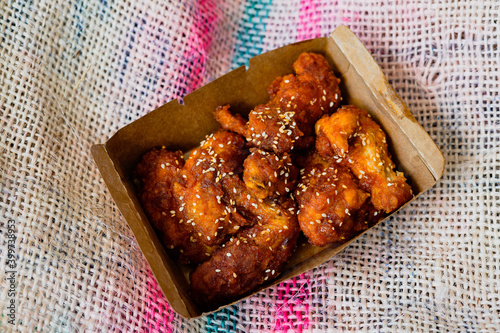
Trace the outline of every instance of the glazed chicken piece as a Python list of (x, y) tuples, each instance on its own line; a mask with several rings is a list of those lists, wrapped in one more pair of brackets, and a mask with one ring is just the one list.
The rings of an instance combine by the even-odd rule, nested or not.
[(182, 169), (173, 180), (173, 193), (179, 207), (177, 212), (184, 218), (184, 223), (190, 226), (202, 242), (208, 246), (220, 245), (226, 240), (228, 235), (236, 234), (241, 227), (250, 223), (236, 211), (222, 187), (221, 180), (231, 175), (241, 173), (243, 161), (248, 153), (245, 147), (244, 139), (241, 135), (221, 129), (205, 139), (199, 148), (193, 150)]
[(253, 226), (243, 230), (222, 247), (207, 261), (199, 265), (191, 275), (191, 293), (203, 309), (212, 308), (235, 299), (249, 292), (266, 281), (274, 278), (281, 273), (283, 266), (292, 254), (300, 231), (293, 208), (294, 202), (287, 202), (281, 205), (274, 202), (270, 203), (254, 198), (246, 188), (243, 182), (236, 175), (222, 180), (224, 188), (234, 202), (237, 209), (254, 221)]
[(360, 188), (348, 168), (335, 163), (333, 159), (323, 159), (318, 153), (309, 158), (306, 168), (301, 170), (302, 176), (295, 192), (295, 198), (299, 207), (298, 218), (301, 229), (312, 245), (323, 246), (335, 242), (342, 242), (360, 231), (368, 228), (368, 222), (372, 223), (371, 216), (376, 212), (370, 212), (367, 201), (369, 194)]
[(264, 199), (269, 197), (273, 198), (289, 194), (295, 186), (298, 174), (298, 168), (292, 162), (290, 155), (286, 153), (281, 156), (255, 148), (251, 148), (251, 153), (244, 161), (243, 179), (248, 190), (252, 195), (259, 199)]
[(316, 148), (321, 155), (334, 158), (338, 163), (349, 168), (358, 180), (360, 187), (371, 194), (371, 201), (376, 210), (381, 210), (387, 213), (392, 212), (412, 198), (412, 191), (402, 172), (394, 171), (395, 166), (389, 153), (385, 134), (378, 124), (370, 118), (367, 112), (354, 106), (344, 106), (335, 113), (329, 117), (324, 117), (317, 122), (315, 128), (317, 136)]
[(276, 78), (269, 87), (268, 92), (271, 98), (268, 103), (256, 106), (250, 113), (247, 122), (239, 115), (232, 115), (228, 105), (220, 107), (215, 112), (216, 119), (220, 122), (223, 128), (242, 134), (253, 145), (263, 150), (272, 151), (280, 155), (295, 148), (301, 149), (310, 147), (314, 142), (314, 124), (322, 115), (331, 113), (339, 106), (341, 98), (338, 85), (340, 80), (336, 78), (325, 58), (319, 54), (311, 53), (302, 53), (293, 65), (296, 75), (291, 74)]
[(177, 174), (184, 164), (183, 154), (179, 151), (173, 152), (163, 149), (155, 149), (145, 154), (135, 170), (135, 175), (140, 184), (139, 199), (146, 214), (153, 227), (158, 233), (166, 248), (183, 263), (194, 262), (201, 262), (207, 259), (215, 251), (216, 247), (207, 246), (200, 241), (200, 237), (196, 234), (192, 228), (186, 225), (178, 212), (178, 206), (172, 192), (172, 180)]

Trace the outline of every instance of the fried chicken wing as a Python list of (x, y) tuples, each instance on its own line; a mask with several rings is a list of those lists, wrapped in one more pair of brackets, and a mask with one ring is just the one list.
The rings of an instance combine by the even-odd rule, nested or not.
[(295, 186), (298, 174), (298, 168), (292, 162), (290, 155), (286, 153), (281, 156), (255, 148), (251, 148), (251, 153), (244, 161), (243, 179), (247, 188), (253, 196), (260, 199), (264, 199), (268, 197), (277, 197), (288, 194)]
[(170, 250), (174, 256), (179, 258), (179, 261), (184, 263), (191, 262), (201, 262), (207, 259), (215, 251), (215, 247), (211, 247), (204, 244), (200, 241), (198, 235), (194, 233), (193, 229), (183, 224), (183, 220), (178, 213), (178, 205), (172, 192), (172, 179), (174, 179), (184, 164), (183, 154), (179, 151), (173, 152), (163, 149), (155, 149), (145, 154), (135, 170), (135, 175), (140, 184), (139, 199), (149, 220), (158, 233), (166, 248)]
[(200, 146), (191, 153), (185, 164), (173, 181), (173, 193), (179, 205), (178, 211), (184, 218), (186, 224), (190, 225), (201, 241), (208, 246), (220, 245), (226, 240), (226, 236), (237, 233), (239, 228), (249, 223), (230, 204), (221, 185), (221, 180), (229, 175), (241, 172), (243, 161), (247, 153), (243, 137), (233, 132), (221, 130), (208, 137)]
[(295, 192), (295, 198), (299, 207), (298, 220), (301, 228), (311, 244), (318, 246), (323, 246), (335, 242), (340, 242), (353, 236), (357, 232), (365, 229), (369, 226), (364, 223), (367, 216), (361, 215), (358, 220), (358, 212), (370, 195), (360, 188), (348, 168), (335, 163), (333, 159), (324, 159), (315, 153), (310, 159), (308, 165), (302, 171), (302, 177)]
[(412, 198), (412, 191), (410, 186), (406, 183), (406, 179), (402, 173), (394, 170), (395, 166), (391, 159), (386, 140), (385, 134), (378, 124), (370, 118), (367, 112), (354, 106), (344, 106), (335, 113), (329, 117), (324, 117), (317, 122), (315, 128), (317, 136), (316, 147), (323, 156), (331, 156), (341, 164), (348, 167), (358, 180), (361, 187), (371, 193), (371, 202), (376, 209), (390, 213)]
[(335, 77), (328, 63), (323, 56), (313, 53), (302, 53), (293, 65), (296, 75), (292, 74), (276, 78), (271, 84), (268, 90), (271, 99), (268, 103), (256, 106), (250, 113), (246, 124), (241, 116), (230, 114), (228, 106), (219, 107), (215, 113), (215, 117), (221, 124), (223, 128), (242, 134), (253, 145), (267, 151), (273, 151), (278, 154), (282, 154), (296, 148), (307, 148), (313, 144), (314, 124), (322, 115), (332, 113), (339, 105), (340, 99), (339, 79)]
[(253, 197), (238, 177), (232, 176), (222, 180), (224, 187), (234, 201), (239, 210), (254, 220), (254, 226), (243, 230), (222, 247), (207, 261), (199, 266), (191, 275), (191, 293), (202, 307), (212, 307), (230, 301), (250, 291), (267, 280), (275, 277), (280, 274), (283, 266), (294, 251), (300, 230), (293, 209), (287, 209), (278, 204), (270, 204)]

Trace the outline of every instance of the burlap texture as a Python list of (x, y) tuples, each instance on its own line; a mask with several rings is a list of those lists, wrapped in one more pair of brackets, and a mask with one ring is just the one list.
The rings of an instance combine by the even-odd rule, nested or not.
[[(500, 130), (499, 85), (500, 73), (499, 24), (500, 4), (496, 1), (436, 1), (414, 0), (362, 2), (261, 0), (233, 1), (100, 0), (74, 1), (52, 0), (12, 1), (0, 0), (0, 261), (0, 331), (43, 332), (171, 332), (350, 331), (492, 332), (500, 329)], [(444, 177), (435, 186), (397, 214), (372, 230), (335, 258), (313, 270), (212, 315), (189, 321), (174, 313), (163, 296), (131, 232), (112, 201), (89, 153), (91, 144), (104, 142), (118, 129), (173, 98), (179, 98), (239, 65), (246, 64), (250, 57), (295, 41), (327, 35), (341, 24), (349, 26), (365, 44), (409, 109), (440, 147), (447, 160)], [(15, 321), (9, 322), (11, 300), (15, 307)]]

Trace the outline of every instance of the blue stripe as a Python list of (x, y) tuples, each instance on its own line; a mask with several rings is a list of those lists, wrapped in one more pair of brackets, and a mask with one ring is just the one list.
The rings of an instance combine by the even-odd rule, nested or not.
[(232, 64), (232, 69), (237, 68), (243, 65), (248, 66), (249, 59), (262, 53), (263, 49), (263, 40), (266, 30), (266, 20), (269, 14), (272, 0), (248, 0), (245, 6), (245, 10), (238, 34), (234, 52), (234, 56)]
[(236, 332), (236, 324), (238, 320), (237, 313), (237, 308), (234, 304), (221, 310), (217, 312), (205, 316), (205, 332), (223, 333), (230, 332)]

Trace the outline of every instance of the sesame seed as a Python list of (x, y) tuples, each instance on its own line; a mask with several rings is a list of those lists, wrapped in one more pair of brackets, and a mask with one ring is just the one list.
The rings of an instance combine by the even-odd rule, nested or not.
[(214, 271), (218, 273), (222, 271), (220, 269), (216, 269), (216, 270)]
[(229, 253), (225, 254), (229, 257), (231, 256), (231, 253)]
[(234, 279), (235, 278), (237, 278), (237, 274), (233, 272)]

